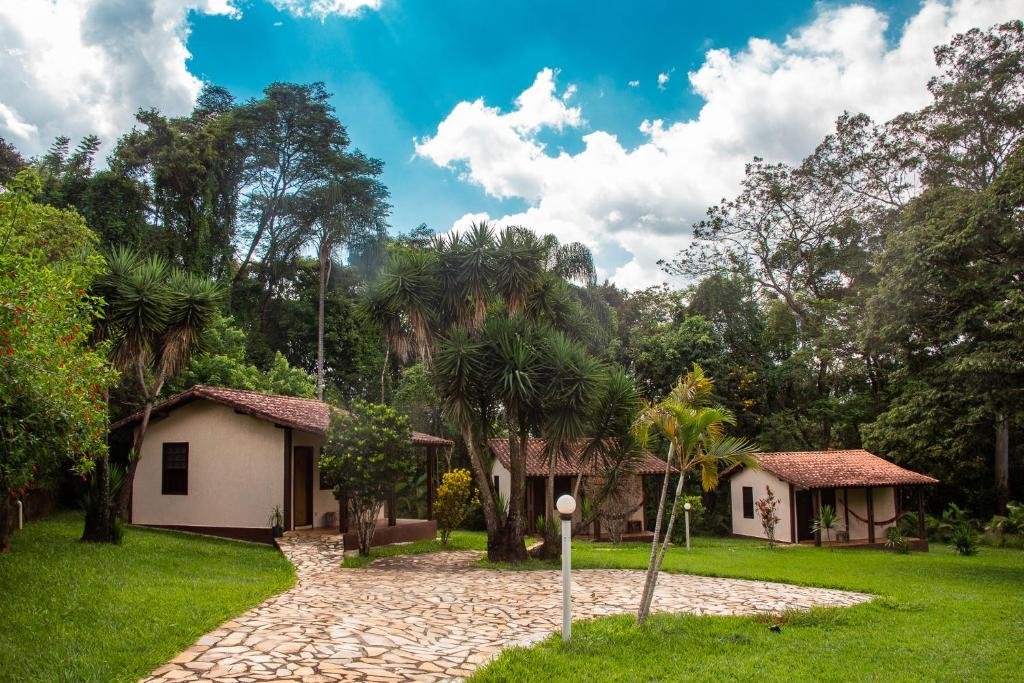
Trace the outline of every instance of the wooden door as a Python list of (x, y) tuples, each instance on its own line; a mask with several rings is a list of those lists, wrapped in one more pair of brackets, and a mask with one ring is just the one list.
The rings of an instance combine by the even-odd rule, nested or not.
[(313, 447), (298, 446), (293, 449), (293, 497), (292, 506), (294, 523), (294, 527), (309, 526), (313, 525)]
[(811, 528), (813, 517), (813, 502), (812, 500), (813, 492), (808, 490), (797, 491), (795, 495), (796, 508), (795, 512), (796, 518), (797, 537), (799, 541), (815, 539)]

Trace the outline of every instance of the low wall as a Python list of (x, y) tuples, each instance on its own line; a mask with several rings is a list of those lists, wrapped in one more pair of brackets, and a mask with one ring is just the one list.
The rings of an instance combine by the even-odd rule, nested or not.
[[(387, 526), (386, 521), (377, 525), (371, 542), (371, 547), (422, 540), (434, 540), (437, 536), (437, 520), (402, 520), (395, 526)], [(357, 532), (347, 532), (344, 536), (343, 542), (346, 549), (359, 548)]]

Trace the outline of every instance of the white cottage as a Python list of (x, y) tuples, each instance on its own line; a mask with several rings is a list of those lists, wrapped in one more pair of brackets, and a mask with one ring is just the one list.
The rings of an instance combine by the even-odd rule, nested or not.
[[(331, 488), (320, 484), (318, 462), (332, 408), (322, 401), (250, 391), (198, 385), (154, 406), (133, 483), (129, 519), (133, 523), (267, 542), (271, 541), (270, 516), (276, 506), (282, 510), (285, 529), (339, 526), (339, 506)], [(385, 507), (373, 544), (378, 544), (436, 537), (436, 523), (431, 518), (434, 486), (428, 485), (428, 520), (396, 520), (393, 503)], [(452, 446), (449, 440), (414, 431), (411, 442), (424, 450), (429, 485), (435, 480), (436, 449)], [(141, 412), (111, 424), (111, 432), (128, 441), (142, 419)]]
[(730, 486), (732, 530), (734, 535), (766, 539), (755, 502), (766, 497), (769, 486), (779, 502), (776, 513), (780, 520), (776, 527), (776, 541), (792, 543), (812, 541), (819, 545), (822, 540), (811, 531), (812, 522), (823, 505), (830, 505), (836, 511), (839, 523), (837, 542), (852, 545), (882, 544), (888, 528), (897, 524), (900, 517), (911, 511), (918, 512), (918, 539), (911, 539), (912, 548), (927, 549), (924, 521), (923, 488), (938, 483), (937, 479), (908, 470), (864, 450), (759, 453), (756, 457), (761, 469), (734, 466), (722, 474)]
[[(537, 519), (545, 513), (545, 491), (548, 472), (548, 462), (544, 452), (546, 441), (540, 438), (529, 438), (526, 442), (525, 473), (525, 510), (528, 533), (538, 532)], [(627, 540), (647, 540), (653, 536), (645, 527), (644, 516), (644, 503), (642, 479), (646, 476), (664, 477), (666, 465), (665, 461), (646, 451), (630, 476), (636, 478), (639, 485), (631, 487), (633, 498), (626, 504), (631, 510), (627, 517), (623, 537)], [(555, 471), (554, 498), (572, 492), (575, 480), (582, 473), (584, 478), (601, 474), (593, 461), (581, 468), (579, 457), (586, 445), (587, 441), (581, 440), (571, 447), (570, 457), (557, 459)], [(507, 501), (511, 495), (511, 477), (508, 438), (495, 438), (488, 441), (489, 450), (494, 457), (491, 470), (493, 488)], [(595, 523), (592, 536), (602, 540), (605, 536), (599, 523)], [(581, 519), (583, 506), (578, 506), (573, 519), (578, 523)]]

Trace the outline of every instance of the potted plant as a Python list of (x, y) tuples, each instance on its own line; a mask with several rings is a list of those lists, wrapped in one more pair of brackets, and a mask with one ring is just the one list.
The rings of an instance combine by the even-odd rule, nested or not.
[(283, 515), (280, 506), (275, 506), (270, 516), (269, 521), (272, 531), (273, 538), (280, 538), (283, 534), (283, 522), (284, 524)]

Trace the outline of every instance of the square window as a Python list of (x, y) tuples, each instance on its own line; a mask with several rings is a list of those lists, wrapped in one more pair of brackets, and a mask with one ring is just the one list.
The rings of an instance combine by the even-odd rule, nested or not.
[(189, 443), (164, 443), (162, 455), (162, 495), (188, 495), (188, 465)]

